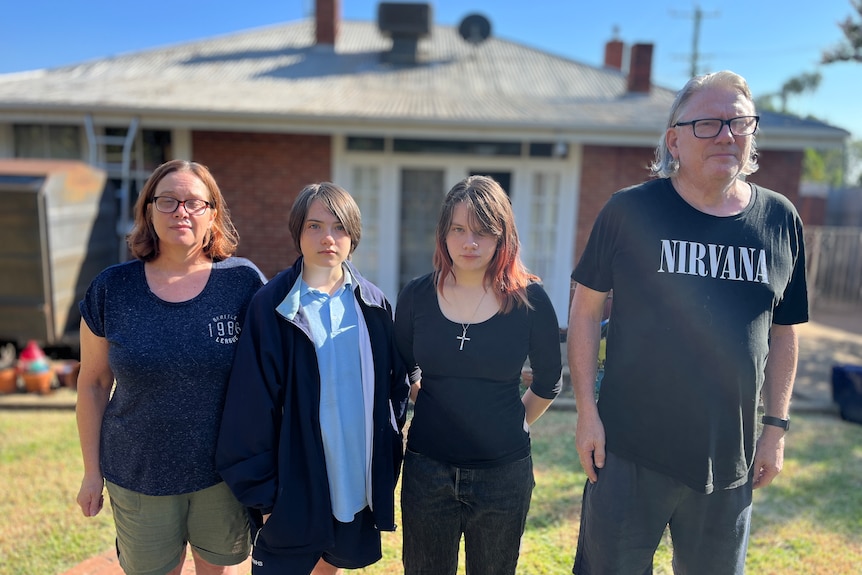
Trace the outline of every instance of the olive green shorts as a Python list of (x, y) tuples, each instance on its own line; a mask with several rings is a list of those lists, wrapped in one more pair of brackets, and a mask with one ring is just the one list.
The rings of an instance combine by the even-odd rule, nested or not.
[(250, 552), (250, 538), (247, 512), (223, 482), (202, 490), (181, 495), (159, 496), (143, 495), (106, 481), (117, 533), (117, 547), (120, 565), (128, 575), (163, 575), (170, 572), (184, 559), (188, 542), (200, 557), (212, 564), (222, 566), (238, 564), (246, 560)]

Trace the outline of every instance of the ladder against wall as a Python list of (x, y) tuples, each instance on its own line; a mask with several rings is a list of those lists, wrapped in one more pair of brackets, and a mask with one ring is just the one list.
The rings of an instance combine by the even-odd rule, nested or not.
[[(143, 150), (141, 145), (135, 146), (138, 134), (139, 119), (135, 117), (131, 118), (124, 134), (119, 134), (113, 122), (109, 129), (102, 125), (97, 126), (92, 115), (86, 114), (85, 123), (89, 152), (89, 163), (104, 170), (109, 180), (119, 180), (120, 184), (116, 192), (119, 208), (116, 233), (119, 239), (119, 261), (125, 261), (127, 257), (127, 249), (123, 239), (131, 229), (133, 221), (131, 212), (132, 184), (139, 176), (143, 167)], [(117, 151), (119, 151), (119, 161), (117, 161)], [(140, 190), (140, 182), (136, 188)]]

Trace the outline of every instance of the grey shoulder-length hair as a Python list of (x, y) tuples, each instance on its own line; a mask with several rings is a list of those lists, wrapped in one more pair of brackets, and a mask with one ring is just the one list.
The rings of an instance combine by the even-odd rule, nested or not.
[[(714, 87), (728, 87), (736, 90), (755, 105), (749, 86), (743, 77), (731, 71), (725, 70), (718, 72), (692, 77), (678, 93), (672, 105), (666, 127), (659, 140), (655, 153), (655, 159), (650, 165), (651, 174), (658, 177), (670, 177), (676, 174), (679, 169), (678, 160), (674, 159), (667, 147), (666, 132), (669, 128), (679, 121), (679, 117), (683, 108), (693, 95), (704, 89)], [(755, 135), (751, 135), (750, 155), (740, 172), (740, 177), (752, 174), (759, 168), (757, 161), (757, 149)]]

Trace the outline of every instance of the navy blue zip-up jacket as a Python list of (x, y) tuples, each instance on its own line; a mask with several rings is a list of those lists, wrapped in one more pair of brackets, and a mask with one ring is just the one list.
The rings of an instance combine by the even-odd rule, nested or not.
[[(320, 381), (316, 352), (307, 320), (301, 310), (291, 322), (275, 310), (301, 276), (302, 261), (300, 257), (292, 267), (283, 271), (257, 292), (250, 303), (235, 355), (216, 452), (216, 467), (240, 502), (252, 510), (253, 521), (261, 514), (272, 513), (255, 537), (255, 545), (273, 553), (306, 553), (326, 550), (334, 544), (332, 509), (319, 420)], [(372, 508), (377, 529), (394, 531), (394, 492), (403, 456), (402, 430), (406, 420), (409, 389), (405, 368), (395, 345), (391, 305), (379, 289), (363, 278), (347, 263), (358, 286), (354, 292), (367, 325), (374, 364), (373, 436), (372, 453)], [(393, 428), (390, 405), (398, 427)]]

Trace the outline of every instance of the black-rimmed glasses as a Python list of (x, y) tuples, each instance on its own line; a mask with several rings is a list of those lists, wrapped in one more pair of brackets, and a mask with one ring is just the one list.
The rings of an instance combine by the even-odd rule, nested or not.
[(172, 214), (182, 205), (189, 215), (197, 216), (203, 214), (207, 209), (212, 207), (211, 203), (203, 200), (194, 198), (181, 201), (175, 198), (168, 196), (154, 197), (152, 201), (158, 211), (163, 213)]
[(672, 127), (692, 125), (694, 137), (704, 139), (714, 138), (719, 135), (724, 125), (728, 126), (730, 131), (733, 136), (747, 136), (755, 133), (759, 124), (759, 115), (737, 117), (725, 120), (716, 118), (707, 118), (684, 122), (677, 122)]

